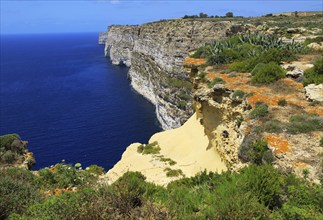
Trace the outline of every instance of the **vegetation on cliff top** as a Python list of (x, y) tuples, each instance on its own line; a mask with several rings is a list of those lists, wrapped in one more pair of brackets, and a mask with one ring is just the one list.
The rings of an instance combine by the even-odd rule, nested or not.
[[(273, 36), (256, 33), (257, 34), (249, 34), (231, 37), (231, 38), (219, 41), (215, 41), (211, 44), (205, 46), (198, 49), (191, 57), (196, 58), (206, 58), (209, 65), (215, 65), (230, 64), (228, 69), (241, 72), (251, 72), (253, 76), (251, 80), (252, 83), (271, 83), (285, 76), (285, 71), (278, 65), (283, 61), (290, 61), (295, 59), (295, 54), (303, 53), (307, 50), (303, 44), (293, 42), (291, 43), (286, 43), (277, 37)], [(313, 73), (308, 73), (309, 78), (313, 79), (315, 77), (309, 77), (313, 75)]]
[(33, 157), (30, 157), (28, 161), (26, 161), (24, 156), (28, 151), (26, 148), (26, 142), (21, 141), (19, 135), (15, 134), (8, 134), (6, 135), (0, 136), (0, 165), (5, 165), (3, 164), (11, 165), (15, 164), (16, 165), (20, 165), (24, 162), (26, 162), (30, 166), (34, 164), (35, 162)]
[(319, 58), (314, 64), (314, 67), (313, 67), (309, 69), (304, 72), (305, 80), (304, 78), (303, 83), (305, 86), (309, 84), (313, 83), (317, 85), (318, 84), (323, 83), (323, 57)]
[[(258, 166), (252, 165), (236, 173), (226, 172), (222, 174), (208, 173), (204, 172), (191, 178), (186, 178), (170, 183), (166, 188), (146, 182), (144, 176), (137, 172), (128, 172), (112, 185), (98, 185), (94, 187), (87, 186), (78, 188), (74, 191), (61, 191), (57, 194), (47, 195), (38, 180), (38, 176), (32, 174), (28, 171), (23, 171), (16, 168), (1, 170), (0, 181), (0, 206), (1, 220), (6, 218), (13, 219), (138, 219), (259, 219), (318, 219), (322, 217), (322, 206), (323, 190), (318, 186), (310, 186), (305, 182), (291, 174), (281, 173), (269, 165)], [(61, 173), (62, 177), (68, 175)]]

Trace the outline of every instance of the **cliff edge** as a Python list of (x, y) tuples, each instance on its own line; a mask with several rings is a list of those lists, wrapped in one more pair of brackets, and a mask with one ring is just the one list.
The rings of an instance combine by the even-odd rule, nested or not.
[(231, 21), (207, 21), (183, 19), (176, 19), (149, 23), (141, 25), (129, 26), (110, 26), (105, 47), (105, 55), (111, 59), (112, 63), (117, 65), (122, 64), (130, 67), (129, 76), (133, 88), (156, 106), (156, 115), (164, 130), (180, 127), (193, 113), (192, 101), (192, 84), (183, 66), (184, 58), (188, 56), (191, 51), (217, 39), (222, 39), (232, 35), (252, 29), (251, 25), (238, 24)]

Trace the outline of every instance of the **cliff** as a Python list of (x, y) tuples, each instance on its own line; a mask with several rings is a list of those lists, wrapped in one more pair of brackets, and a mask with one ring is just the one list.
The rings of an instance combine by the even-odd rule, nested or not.
[(106, 42), (108, 33), (106, 32), (101, 32), (100, 31), (99, 36), (98, 44), (100, 44), (104, 45)]
[[(312, 182), (319, 183), (319, 179), (322, 148), (319, 142), (323, 134), (322, 127), (323, 107), (318, 103), (314, 104), (306, 99), (302, 84), (295, 82), (289, 78), (283, 79), (272, 85), (255, 86), (250, 84), (250, 76), (243, 73), (238, 73), (233, 77), (223, 73), (219, 70), (212, 67), (203, 67), (203, 59), (195, 59), (187, 58), (184, 64), (192, 77), (194, 92), (194, 104), (196, 113), (181, 127), (152, 135), (148, 145), (136, 143), (129, 146), (122, 156), (121, 160), (103, 177), (103, 182), (113, 183), (127, 171), (137, 171), (142, 173), (149, 182), (153, 182), (159, 185), (166, 185), (170, 182), (183, 177), (191, 177), (204, 170), (216, 172), (221, 172), (226, 170), (237, 171), (251, 163), (254, 153), (253, 144), (261, 135), (268, 144), (269, 149), (260, 157), (261, 163), (271, 163), (283, 172), (294, 173), (300, 177), (304, 177), (304, 170), (308, 170), (309, 174), (306, 178)], [(312, 117), (313, 123), (318, 123), (317, 128), (311, 133), (300, 131), (295, 132), (289, 129), (301, 129), (296, 126), (308, 126), (306, 119), (298, 119), (302, 125), (288, 124), (287, 129), (278, 134), (279, 121), (288, 121), (289, 116), (302, 117), (298, 115), (302, 113), (306, 117)], [(226, 84), (216, 84), (210, 88), (201, 78), (193, 76), (196, 69), (207, 72), (207, 82), (215, 78), (221, 78)], [(252, 113), (259, 102), (266, 103), (269, 107), (266, 118), (251, 118)], [(300, 68), (306, 69), (310, 66), (307, 61), (297, 61), (288, 65), (296, 65)], [(278, 100), (283, 98), (287, 99), (288, 107), (278, 105)], [(247, 95), (240, 97), (235, 96), (237, 90), (242, 91)], [(315, 113), (317, 116), (306, 116)]]
[(178, 19), (149, 23), (138, 26), (110, 26), (109, 29), (105, 49), (105, 55), (110, 58), (113, 64), (123, 64), (130, 67), (129, 76), (132, 86), (136, 91), (144, 96), (156, 106), (156, 114), (159, 121), (164, 129), (169, 129), (178, 127), (184, 123), (193, 114), (192, 101), (192, 84), (183, 66), (183, 59), (188, 56), (190, 51), (209, 43), (216, 39), (222, 39), (237, 33), (250, 30), (251, 26), (238, 24), (230, 21), (207, 21), (184, 19)]

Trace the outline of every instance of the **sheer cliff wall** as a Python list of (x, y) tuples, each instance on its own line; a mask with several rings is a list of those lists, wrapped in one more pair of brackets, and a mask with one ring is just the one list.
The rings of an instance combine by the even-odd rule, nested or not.
[(192, 84), (183, 66), (183, 60), (193, 50), (217, 39), (223, 39), (239, 32), (244, 32), (250, 29), (250, 26), (246, 26), (227, 21), (214, 21), (181, 19), (149, 23), (138, 26), (110, 26), (109, 29), (105, 49), (105, 55), (110, 58), (112, 63), (117, 65), (122, 64), (130, 67), (129, 74), (132, 87), (155, 105), (157, 117), (164, 129), (169, 129), (178, 127), (184, 123), (193, 113), (192, 100)]

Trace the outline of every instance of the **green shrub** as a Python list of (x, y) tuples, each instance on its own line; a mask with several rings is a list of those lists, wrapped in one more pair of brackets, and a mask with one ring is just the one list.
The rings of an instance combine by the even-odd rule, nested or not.
[(96, 165), (92, 165), (88, 167), (85, 169), (85, 170), (90, 173), (92, 174), (99, 175), (103, 174), (104, 172), (104, 168)]
[(171, 166), (175, 165), (177, 162), (169, 158), (164, 158), (166, 157), (162, 156), (160, 157), (160, 161), (165, 162), (169, 164)]
[(221, 78), (217, 78), (219, 77), (215, 78), (208, 84), (209, 89), (210, 88), (211, 88), (216, 84), (223, 84), (226, 82)]
[(150, 143), (152, 144), (147, 144), (141, 145), (137, 147), (137, 151), (138, 153), (147, 154), (157, 154), (159, 153), (161, 149), (158, 144), (158, 142), (154, 141), (156, 142)]
[(2, 155), (1, 156), (0, 161), (4, 163), (12, 164), (13, 163), (16, 161), (16, 154), (11, 151), (12, 150), (8, 150)]
[(258, 57), (251, 57), (253, 58), (246, 59), (242, 61), (236, 61), (229, 65), (229, 69), (241, 72), (251, 72), (253, 69), (259, 62), (257, 58)]
[(320, 142), (320, 146), (323, 147), (323, 137), (321, 137)]
[(233, 73), (231, 73), (227, 76), (230, 78), (232, 78), (237, 77), (237, 75)]
[(279, 133), (283, 132), (283, 131), (286, 127), (287, 126), (283, 123), (277, 120), (272, 120), (265, 122), (264, 127), (265, 131), (271, 133)]
[(233, 93), (232, 98), (234, 99), (238, 99), (236, 98), (241, 99), (245, 96), (245, 93), (241, 90), (237, 90)]
[(307, 133), (313, 131), (323, 131), (323, 117), (313, 115), (309, 115), (306, 114), (302, 115), (297, 115), (291, 116), (289, 120), (289, 124), (287, 126), (287, 131), (291, 133)]
[(269, 64), (259, 63), (252, 71), (252, 76), (251, 81), (252, 83), (256, 83), (265, 84), (277, 81), (279, 79), (283, 78), (285, 75), (286, 71), (283, 69), (277, 64), (273, 62), (267, 63)]
[(187, 101), (192, 100), (192, 98), (189, 94), (183, 93), (181, 93), (177, 96), (181, 99)]
[(7, 150), (10, 149), (11, 144), (14, 140), (19, 139), (20, 141), (20, 138), (18, 134), (9, 134), (1, 136), (0, 137), (0, 148), (3, 148)]
[(234, 180), (232, 181), (227, 181), (223, 184), (219, 185), (214, 192), (214, 197), (212, 202), (213, 206), (206, 209), (206, 219), (210, 218), (213, 219), (242, 219), (246, 220), (251, 219), (268, 219), (270, 212), (263, 204), (259, 203), (257, 197), (253, 195), (246, 191), (241, 190), (241, 188), (234, 184), (239, 184), (240, 180)]
[(36, 202), (41, 200), (41, 196), (38, 190), (34, 181), (35, 177), (28, 171), (17, 168), (9, 168), (7, 169), (0, 170), (0, 219), (7, 219), (10, 214), (15, 212), (16, 213), (23, 213), (31, 205)]
[[(27, 152), (26, 145), (26, 143), (22, 142), (18, 134), (8, 134), (6, 135), (0, 136), (0, 165), (1, 163), (8, 164), (19, 164), (23, 162), (24, 160), (24, 153)], [(34, 164), (34, 161), (28, 161), (31, 162), (27, 165), (31, 165), (30, 166)]]
[(186, 101), (180, 100), (178, 101), (177, 102), (177, 106), (181, 109), (185, 110), (188, 103)]
[(192, 83), (185, 80), (183, 80), (173, 77), (169, 77), (167, 80), (167, 85), (168, 87), (183, 88), (191, 90), (192, 88)]
[(112, 205), (120, 211), (121, 213), (126, 214), (128, 213), (134, 208), (142, 205), (143, 201), (143, 195), (145, 192), (146, 186), (145, 179), (146, 179), (141, 173), (137, 172), (127, 172), (115, 182), (112, 186), (114, 190), (113, 191), (111, 197), (112, 195)]
[(309, 69), (304, 72), (304, 77), (305, 77), (303, 81), (304, 86), (314, 83), (315, 85), (323, 83), (323, 57), (319, 59), (315, 62), (315, 63), (313, 67)]
[(195, 53), (189, 56), (192, 58), (206, 58), (207, 54), (206, 49), (203, 47), (199, 48), (194, 52)]
[(252, 119), (254, 119), (266, 116), (268, 113), (268, 105), (263, 103), (258, 105), (257, 105), (255, 109), (254, 109), (249, 113), (249, 117)]
[(279, 99), (277, 104), (280, 106), (286, 106), (287, 105), (287, 101), (284, 99), (280, 99), (280, 101)]
[(181, 175), (181, 176), (185, 176), (184, 175), (181, 169), (177, 169), (165, 168), (164, 171), (166, 172), (166, 176), (169, 177), (177, 177)]
[[(65, 188), (80, 187), (91, 184), (97, 180), (97, 175), (93, 175), (93, 171), (94, 167), (89, 170), (80, 170), (71, 165), (61, 164), (57, 164), (50, 168), (45, 168), (38, 171), (38, 175), (37, 179), (38, 185), (42, 188), (48, 188), (52, 189), (57, 188)], [(97, 172), (100, 168), (95, 168)]]
[[(145, 182), (145, 177), (137, 172), (127, 172), (112, 185), (100, 186), (93, 188), (80, 188), (75, 192), (66, 192), (59, 195), (33, 199), (32, 193), (38, 193), (37, 187), (28, 193), (20, 188), (25, 186), (14, 187), (17, 181), (32, 187), (35, 176), (28, 171), (22, 171), (18, 169), (7, 169), (5, 176), (0, 170), (0, 192), (12, 192), (8, 189), (19, 190), (11, 193), (10, 197), (19, 197), (20, 199), (7, 198), (0, 194), (0, 208), (1, 220), (10, 215), (9, 219), (60, 219), (64, 220), (73, 219), (320, 219), (322, 215), (323, 192), (321, 186), (308, 184), (294, 175), (280, 172), (270, 165), (249, 165), (238, 172), (224, 172), (220, 174), (203, 172), (193, 177), (180, 179), (169, 184), (166, 188)], [(4, 176), (15, 181), (2, 185)], [(264, 151), (262, 159), (263, 161), (268, 151)], [(20, 207), (17, 209), (8, 209), (11, 207)], [(263, 147), (257, 148), (262, 152)], [(258, 143), (264, 142), (259, 139)]]
[(316, 186), (310, 187), (303, 181), (297, 178), (293, 175), (289, 175), (285, 180), (287, 188), (286, 191), (287, 198), (285, 203), (283, 204), (281, 209), (277, 209), (272, 215), (273, 219), (320, 219), (322, 216), (322, 200), (323, 192), (320, 186)]
[(262, 160), (265, 152), (269, 150), (268, 146), (266, 141), (261, 139), (259, 139), (252, 143), (251, 148), (251, 156), (250, 154), (252, 161), (256, 164), (262, 164)]
[(238, 128), (239, 128), (244, 120), (243, 116), (242, 115), (238, 115), (240, 116), (237, 116), (236, 120), (236, 124)]
[(273, 210), (273, 209), (281, 207), (283, 200), (282, 201), (283, 189), (284, 180), (283, 182), (283, 176), (279, 174), (277, 170), (270, 165), (264, 165), (260, 166), (252, 165), (250, 168), (241, 170), (243, 181), (244, 183), (242, 188), (245, 187), (247, 188), (240, 190), (246, 190), (253, 193), (251, 195), (255, 195), (258, 200), (266, 206)]
[(205, 80), (207, 73), (203, 71), (204, 72), (201, 72), (198, 76), (203, 80), (201, 81), (205, 81)]
[(304, 42), (305, 45), (307, 45), (311, 43), (319, 43), (319, 45), (322, 41), (323, 43), (323, 36), (317, 36), (319, 37), (311, 38), (306, 38)]

